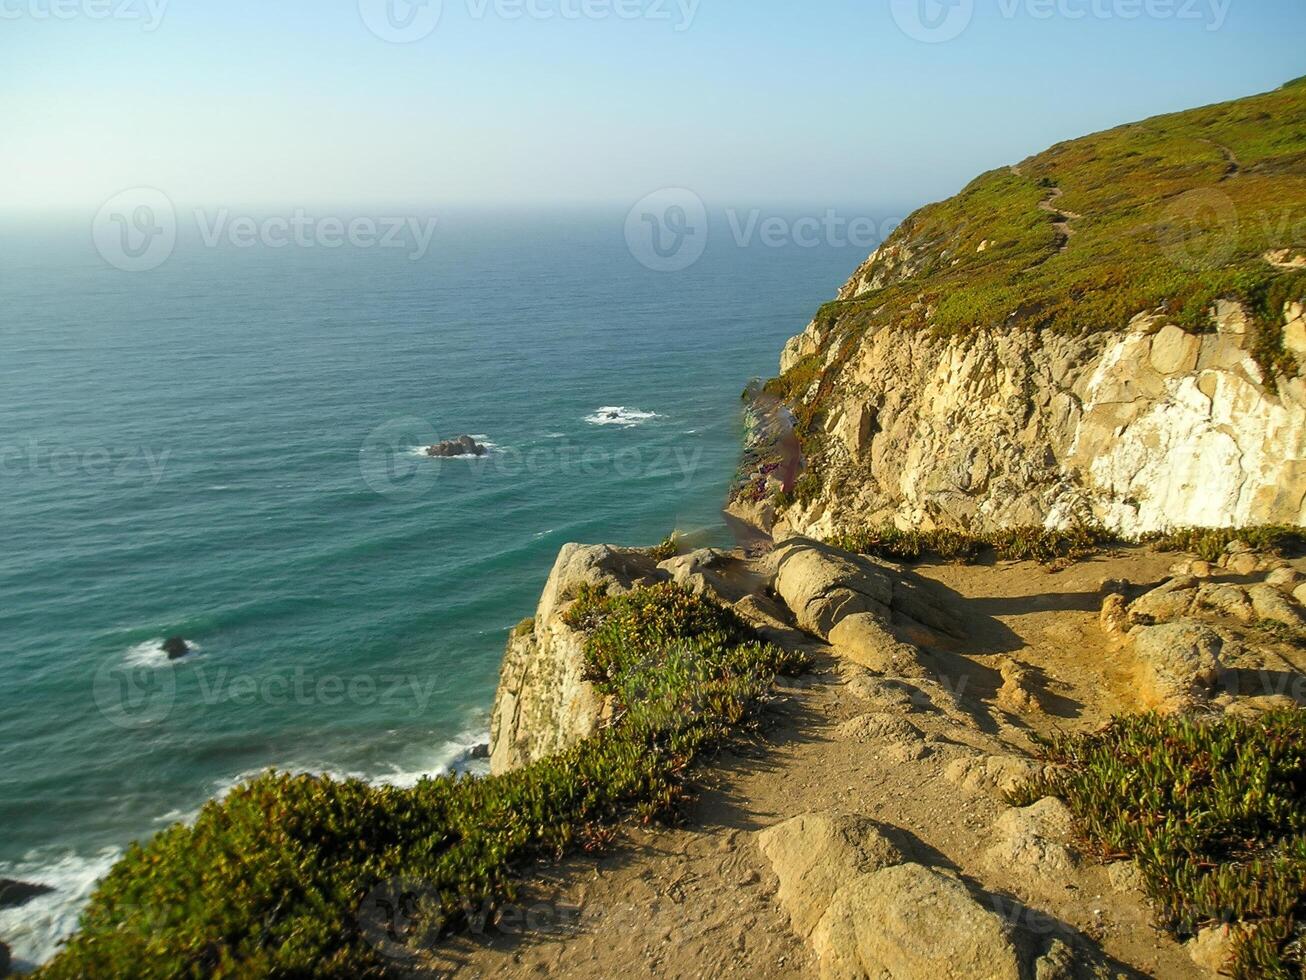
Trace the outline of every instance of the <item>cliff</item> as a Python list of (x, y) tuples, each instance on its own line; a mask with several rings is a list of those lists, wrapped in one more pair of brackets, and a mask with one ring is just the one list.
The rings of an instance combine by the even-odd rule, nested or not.
[(1012, 167), (982, 175), (958, 196), (913, 213), (787, 347), (768, 391), (791, 406), (807, 471), (788, 495), (747, 472), (731, 510), (762, 525), (823, 537), (889, 522), (906, 527), (1058, 527), (1094, 522), (1129, 536), (1171, 527), (1306, 523), (1306, 109), (1306, 85), (1299, 81), (1262, 96), (1155, 119), (1062, 144)]

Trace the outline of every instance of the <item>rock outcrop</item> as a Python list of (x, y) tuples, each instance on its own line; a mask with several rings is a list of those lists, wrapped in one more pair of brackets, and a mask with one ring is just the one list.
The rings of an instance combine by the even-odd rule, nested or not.
[(491, 719), (491, 771), (504, 773), (534, 760), (564, 749), (593, 733), (604, 718), (605, 702), (585, 676), (584, 637), (565, 623), (562, 615), (582, 585), (605, 586), (614, 594), (667, 579), (667, 573), (658, 568), (653, 558), (640, 550), (568, 544), (561, 550), (543, 592), (530, 628), (510, 637), (502, 666)]

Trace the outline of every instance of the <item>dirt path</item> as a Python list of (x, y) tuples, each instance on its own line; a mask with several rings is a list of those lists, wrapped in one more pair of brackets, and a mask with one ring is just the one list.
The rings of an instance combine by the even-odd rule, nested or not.
[(1241, 165), (1233, 150), (1229, 147), (1209, 139), (1202, 139), (1202, 141), (1218, 149), (1226, 160), (1227, 167), (1225, 172), (1221, 177), (1221, 182), (1238, 176), (1241, 172)]
[[(1056, 235), (1057, 254), (1065, 253), (1069, 247), (1070, 239), (1077, 233), (1069, 222), (1083, 218), (1080, 214), (1055, 207), (1055, 202), (1064, 197), (1064, 191), (1058, 187), (1052, 187), (1048, 194), (1038, 205), (1039, 209), (1054, 217), (1053, 225)], [(1019, 164), (1008, 167), (1012, 173), (1018, 176), (1025, 176)], [(1040, 264), (1047, 259), (1042, 259), (1034, 265)]]
[(1037, 205), (1041, 210), (1054, 216), (1053, 226), (1057, 234), (1057, 246), (1059, 254), (1068, 251), (1070, 240), (1077, 231), (1070, 226), (1070, 221), (1082, 218), (1080, 214), (1056, 208), (1054, 203), (1064, 196), (1064, 191), (1058, 187), (1054, 187), (1050, 191), (1048, 196)]
[[(848, 721), (885, 708), (867, 701), (865, 671), (837, 661), (821, 642), (794, 632), (789, 641), (811, 650), (819, 664), (815, 674), (783, 689), (765, 713), (758, 741), (722, 754), (699, 769), (704, 791), (689, 812), (686, 829), (624, 830), (616, 847), (599, 858), (577, 857), (531, 874), (508, 930), (447, 943), (420, 971), (419, 976), (612, 978), (625, 976), (789, 978), (817, 975), (812, 948), (797, 938), (774, 898), (777, 881), (756, 843), (756, 832), (802, 813), (860, 814), (901, 828), (908, 849), (929, 862), (954, 869), (993, 905), (1037, 911), (1045, 927), (1101, 949), (1122, 976), (1204, 978), (1182, 947), (1151, 926), (1151, 914), (1140, 891), (1087, 859), (1058, 881), (1033, 879), (1026, 868), (993, 863), (994, 821), (1008, 809), (995, 786), (957, 777), (958, 764), (1027, 754), (1035, 733), (1091, 729), (1136, 705), (1125, 656), (1108, 641), (1098, 626), (1102, 580), (1125, 578), (1139, 584), (1161, 582), (1173, 558), (1136, 549), (1081, 563), (1055, 575), (1032, 563), (976, 567), (926, 564), (904, 573), (942, 596), (963, 619), (965, 640), (934, 643), (928, 653), (943, 666), (941, 683), (906, 716), (925, 733), (925, 755), (911, 760), (854, 735)], [(997, 699), (1003, 656), (1014, 657), (1031, 672), (1041, 707), (1016, 713)]]

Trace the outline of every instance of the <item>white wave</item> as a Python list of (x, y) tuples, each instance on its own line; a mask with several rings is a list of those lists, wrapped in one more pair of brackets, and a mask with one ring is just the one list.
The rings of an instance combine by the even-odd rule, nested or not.
[(71, 851), (43, 858), (34, 853), (23, 861), (0, 863), (0, 876), (51, 887), (52, 891), (36, 897), (17, 907), (0, 910), (0, 936), (10, 945), (16, 967), (21, 969), (39, 964), (51, 958), (57, 951), (58, 944), (75, 930), (78, 918), (95, 885), (122, 854), (121, 848), (107, 848), (91, 856), (79, 855)]
[(662, 417), (658, 413), (639, 410), (622, 406), (603, 406), (584, 420), (588, 423), (598, 425), (615, 425), (627, 428), (637, 426), (649, 420)]
[(542, 438), (551, 439), (561, 439), (567, 437), (567, 433), (557, 432), (551, 432), (545, 434)]

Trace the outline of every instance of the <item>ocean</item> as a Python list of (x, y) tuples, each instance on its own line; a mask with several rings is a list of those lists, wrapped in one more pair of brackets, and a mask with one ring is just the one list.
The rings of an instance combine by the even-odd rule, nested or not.
[[(349, 774), (403, 785), (452, 767), (476, 771), (507, 631), (531, 613), (559, 546), (570, 541), (652, 545), (675, 529), (704, 544), (730, 542), (719, 513), (739, 456), (741, 392), (751, 377), (774, 374), (780, 349), (870, 251), (840, 240), (739, 243), (724, 215), (713, 214), (706, 252), (688, 268), (658, 272), (627, 246), (624, 212), (441, 212), (427, 249), (249, 243), (182, 222), (175, 249), (157, 269), (123, 272), (96, 253), (88, 222), (6, 220), (0, 238), (0, 680), (6, 693), (0, 727), (0, 876), (47, 884), (54, 890), (17, 909), (0, 910), (0, 934), (21, 962), (41, 962), (72, 928), (86, 894), (128, 843), (185, 818), (239, 780), (268, 767)], [(429, 460), (421, 447), (468, 433), (490, 449), (480, 458)], [(194, 645), (190, 657), (170, 663), (160, 644), (178, 634)]]

